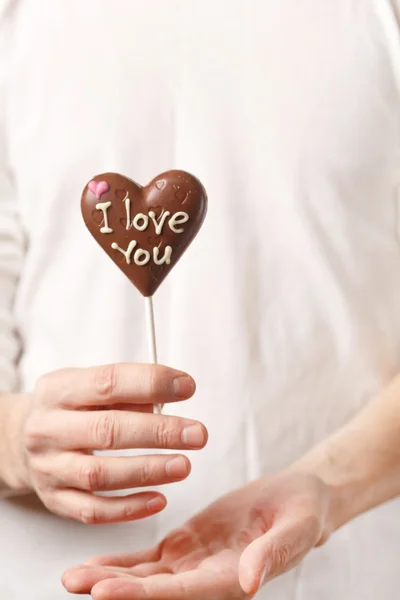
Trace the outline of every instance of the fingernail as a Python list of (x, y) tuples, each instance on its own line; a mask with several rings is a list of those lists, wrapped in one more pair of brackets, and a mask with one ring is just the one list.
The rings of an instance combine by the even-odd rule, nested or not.
[(167, 462), (166, 467), (166, 472), (169, 477), (176, 478), (181, 478), (186, 476), (188, 471), (188, 466), (186, 460), (182, 457), (176, 457)]
[(186, 446), (194, 448), (198, 448), (204, 446), (204, 433), (202, 428), (198, 425), (193, 425), (184, 429), (182, 433), (182, 441)]
[(166, 500), (162, 497), (155, 497), (147, 502), (147, 507), (149, 511), (153, 513), (161, 511), (166, 505)]
[(263, 568), (259, 582), (259, 590), (262, 588), (268, 577), (269, 571), (268, 566), (267, 566)]
[(184, 375), (177, 377), (173, 380), (173, 386), (174, 392), (177, 397), (185, 399), (190, 398), (194, 394), (195, 390), (195, 382), (190, 376)]

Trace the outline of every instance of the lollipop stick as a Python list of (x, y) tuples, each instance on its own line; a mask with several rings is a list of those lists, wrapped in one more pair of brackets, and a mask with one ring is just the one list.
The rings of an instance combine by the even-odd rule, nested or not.
[[(148, 345), (150, 361), (153, 365), (158, 363), (155, 325), (154, 313), (153, 300), (152, 296), (148, 296), (150, 297), (145, 297), (146, 317), (147, 323), (147, 327)], [(161, 414), (162, 410), (162, 405), (156, 405), (155, 409), (158, 414)]]
[(152, 296), (150, 296), (145, 298), (146, 308), (147, 330), (148, 339), (148, 343), (150, 362), (153, 364), (158, 364), (157, 353), (156, 335), (155, 328), (155, 324), (153, 302)]

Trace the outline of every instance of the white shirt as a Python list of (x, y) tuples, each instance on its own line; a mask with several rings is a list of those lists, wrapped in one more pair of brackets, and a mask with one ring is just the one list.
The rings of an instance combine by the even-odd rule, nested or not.
[[(155, 296), (160, 362), (189, 371), (199, 384), (196, 399), (167, 409), (205, 422), (211, 437), (206, 450), (192, 454), (193, 470), (189, 480), (165, 488), (169, 503), (163, 514), (141, 522), (93, 528), (60, 520), (22, 499), (0, 503), (0, 597), (9, 600), (62, 600), (70, 597), (61, 587), (60, 574), (68, 567), (96, 554), (130, 551), (147, 546), (219, 496), (251, 479), (283, 468), (344, 423), (398, 372), (400, 364), (400, 167), (399, 116), (400, 41), (394, 1), (382, 0), (60, 0), (2, 0), (0, 119), (0, 373), (2, 389), (31, 389), (40, 374), (63, 367), (147, 360), (143, 299), (92, 239), (84, 227), (79, 208), (81, 191), (94, 174), (115, 170), (144, 184), (158, 173), (171, 168), (187, 169), (200, 178), (209, 192), (209, 212), (201, 233)], [(362, 517), (336, 533), (324, 548), (313, 551), (301, 566), (265, 587), (259, 600), (397, 600), (399, 586), (400, 506), (397, 500)], [(20, 338), (23, 352), (16, 367)]]

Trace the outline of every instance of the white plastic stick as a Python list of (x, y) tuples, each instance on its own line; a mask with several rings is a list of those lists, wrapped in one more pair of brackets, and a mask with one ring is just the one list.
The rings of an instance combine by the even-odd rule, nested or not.
[(147, 326), (148, 344), (150, 361), (153, 365), (158, 363), (157, 354), (156, 335), (155, 328), (155, 324), (153, 302), (152, 296), (148, 297), (145, 297), (146, 309)]
[[(146, 317), (147, 323), (147, 327), (148, 345), (150, 361), (153, 364), (158, 364), (157, 351), (156, 337), (155, 324), (154, 313), (153, 300), (152, 296), (148, 296), (150, 297), (145, 297)], [(156, 413), (161, 414), (162, 410), (162, 405), (156, 405), (155, 407)]]

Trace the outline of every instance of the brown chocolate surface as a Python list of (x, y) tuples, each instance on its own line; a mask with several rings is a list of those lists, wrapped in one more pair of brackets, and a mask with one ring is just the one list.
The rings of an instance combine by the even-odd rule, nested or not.
[(200, 181), (192, 175), (183, 171), (173, 170), (159, 175), (144, 187), (121, 175), (114, 173), (106, 173), (98, 175), (89, 182), (83, 191), (81, 205), (82, 213), (86, 226), (96, 240), (110, 257), (144, 296), (152, 296), (196, 236), (204, 220), (207, 210), (207, 195)]

